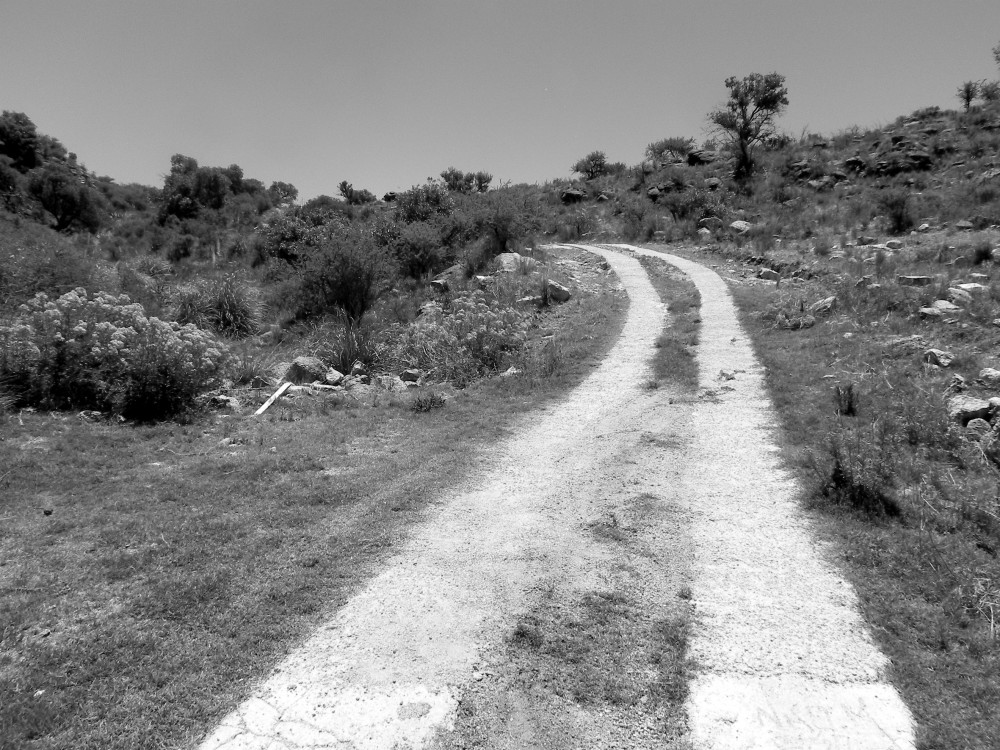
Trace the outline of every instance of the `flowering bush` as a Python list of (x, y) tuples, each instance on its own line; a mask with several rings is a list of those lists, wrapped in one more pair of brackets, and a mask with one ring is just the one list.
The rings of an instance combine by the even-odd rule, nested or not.
[(161, 418), (183, 411), (217, 376), (224, 355), (210, 334), (192, 325), (181, 325), (146, 316), (141, 305), (131, 303), (128, 297), (99, 293), (91, 297), (80, 287), (52, 301), (43, 293), (19, 307), (19, 315), (10, 325), (0, 326), (0, 376), (10, 382), (21, 401), (47, 408), (89, 408), (112, 411), (130, 418), (145, 420)]
[(527, 324), (525, 317), (513, 308), (505, 307), (488, 298), (481, 290), (471, 294), (453, 299), (448, 309), (438, 308), (427, 310), (415, 324), (405, 329), (396, 342), (396, 356), (404, 366), (422, 369), (442, 378), (463, 381), (475, 376), (498, 371), (506, 357), (524, 347)]

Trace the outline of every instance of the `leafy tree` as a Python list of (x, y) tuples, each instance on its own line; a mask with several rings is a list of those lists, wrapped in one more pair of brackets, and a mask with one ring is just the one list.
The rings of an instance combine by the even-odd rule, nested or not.
[(669, 137), (648, 145), (645, 152), (648, 159), (656, 161), (664, 158), (667, 153), (679, 159), (685, 159), (694, 146), (694, 139), (683, 137)]
[(1000, 42), (992, 50), (993, 57), (999, 69), (1000, 67)]
[(605, 153), (601, 151), (594, 151), (578, 161), (571, 168), (573, 172), (579, 173), (584, 175), (585, 179), (589, 180), (606, 174), (608, 169), (607, 160)]
[(366, 189), (358, 190), (354, 188), (352, 184), (344, 180), (338, 186), (338, 191), (340, 194), (349, 205), (362, 205), (374, 202), (376, 200), (376, 196)]
[(57, 231), (65, 231), (74, 226), (94, 232), (100, 227), (101, 219), (100, 205), (98, 195), (76, 172), (65, 165), (57, 162), (52, 162), (29, 172), (27, 184), (29, 192), (55, 220), (54, 227)]
[(35, 167), (38, 163), (36, 152), (39, 138), (34, 124), (26, 114), (5, 110), (0, 117), (0, 155), (11, 157), (13, 167), (23, 173)]
[(289, 204), (295, 201), (298, 196), (298, 190), (293, 184), (277, 181), (271, 183), (268, 192), (274, 204), (277, 205)]
[(993, 102), (1000, 101), (1000, 81), (985, 81), (980, 83), (979, 90), (979, 97), (985, 102), (991, 103)]
[(475, 176), (473, 173), (465, 173), (453, 167), (450, 167), (440, 173), (440, 176), (445, 185), (450, 192), (465, 194), (472, 192), (474, 186)]
[(324, 314), (336, 310), (341, 310), (351, 323), (356, 324), (383, 293), (390, 289), (395, 276), (392, 261), (387, 250), (376, 244), (370, 233), (356, 230), (343, 233), (333, 233), (317, 247), (307, 253), (300, 270), (299, 315), (305, 317)]
[(963, 104), (965, 112), (968, 112), (973, 101), (979, 96), (980, 88), (980, 84), (975, 81), (966, 81), (961, 84), (956, 91), (956, 95)]
[(477, 171), (474, 176), (475, 182), (475, 190), (479, 193), (484, 193), (488, 191), (493, 178), (492, 174), (484, 171)]
[(426, 221), (436, 216), (448, 216), (454, 211), (455, 203), (448, 190), (443, 184), (435, 182), (429, 182), (423, 185), (415, 186), (397, 196), (395, 211), (397, 220), (407, 223)]
[(754, 152), (757, 145), (775, 135), (775, 121), (788, 105), (788, 97), (784, 76), (776, 73), (763, 74), (753, 73), (741, 79), (731, 77), (724, 81), (730, 96), (725, 105), (709, 114), (709, 121), (719, 136), (728, 140), (735, 153), (736, 159), (734, 177), (740, 181), (751, 177), (755, 168)]

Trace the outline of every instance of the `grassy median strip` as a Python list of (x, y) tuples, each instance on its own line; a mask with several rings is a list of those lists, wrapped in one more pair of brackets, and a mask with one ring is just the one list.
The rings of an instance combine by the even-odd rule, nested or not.
[(663, 333), (656, 341), (656, 352), (652, 361), (657, 382), (664, 381), (689, 390), (698, 389), (698, 374), (695, 356), (699, 333), (701, 298), (696, 286), (681, 272), (666, 262), (647, 256), (640, 256), (639, 260), (670, 315), (670, 320)]
[(259, 419), (206, 414), (187, 424), (165, 423), (151, 426), (87, 421), (70, 414), (21, 412), (6, 416), (0, 431), (0, 748), (121, 748), (172, 747), (195, 742), (296, 643), (351, 595), (439, 493), (476, 468), (478, 457), (516, 425), (519, 417), (578, 383), (613, 344), (628, 306), (623, 295), (594, 287), (537, 317), (521, 375), (477, 381), (464, 390), (444, 389), (445, 407), (418, 411), (404, 398), (382, 397), (371, 404), (303, 395), (280, 401)]

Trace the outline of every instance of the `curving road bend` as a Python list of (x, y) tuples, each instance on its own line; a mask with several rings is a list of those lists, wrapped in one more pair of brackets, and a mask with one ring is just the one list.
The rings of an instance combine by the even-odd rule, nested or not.
[[(462, 485), (444, 496), (386, 566), (322, 628), (295, 649), (275, 671), (199, 745), (204, 750), (336, 748), (357, 750), (428, 747), (453, 726), (460, 699), (483, 678), (484, 668), (522, 612), (530, 611), (543, 589), (556, 584), (580, 592), (595, 590), (615, 564), (612, 553), (587, 530), (587, 524), (630, 497), (654, 497), (670, 508), (659, 530), (658, 564), (642, 572), (651, 610), (675, 593), (679, 575), (691, 584), (697, 615), (690, 651), (698, 666), (687, 707), (694, 748), (824, 748), (882, 750), (913, 748), (912, 722), (906, 707), (884, 679), (886, 660), (874, 646), (858, 614), (854, 592), (830, 567), (796, 505), (794, 483), (782, 471), (773, 445), (775, 425), (759, 368), (723, 282), (712, 270), (683, 259), (625, 245), (582, 248), (606, 257), (631, 299), (628, 317), (619, 341), (595, 372), (563, 401), (533, 416)], [(689, 274), (702, 294), (702, 332), (698, 355), (702, 398), (673, 403), (664, 391), (646, 389), (652, 346), (664, 326), (665, 312), (635, 254), (659, 256)], [(656, 737), (622, 719), (576, 713), (554, 718), (578, 747), (659, 747)]]

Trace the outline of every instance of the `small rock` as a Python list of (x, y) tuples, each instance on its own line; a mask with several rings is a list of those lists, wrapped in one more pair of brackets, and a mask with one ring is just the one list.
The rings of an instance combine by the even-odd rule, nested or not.
[(945, 313), (941, 310), (934, 307), (923, 307), (919, 309), (918, 313), (921, 319), (937, 319), (943, 317)]
[(857, 246), (861, 246), (874, 245), (877, 243), (877, 238), (872, 237), (868, 236), (859, 236), (856, 241)]
[(971, 221), (963, 220), (955, 223), (954, 228), (959, 231), (971, 231), (975, 228)]
[(549, 279), (546, 283), (546, 292), (550, 300), (560, 303), (568, 301), (572, 295), (569, 289), (555, 281)]
[(990, 424), (987, 420), (980, 418), (974, 418), (968, 422), (965, 427), (967, 435), (970, 440), (978, 441), (991, 432), (992, 428)]
[(511, 377), (520, 374), (522, 371), (518, 369), (511, 365), (507, 370), (500, 374), (501, 377)]
[(952, 287), (948, 289), (947, 293), (949, 301), (958, 305), (969, 305), (972, 301), (972, 295), (967, 291), (956, 287)]
[(962, 311), (960, 307), (947, 300), (937, 300), (932, 304), (932, 308), (936, 309), (944, 313), (954, 313)]
[(414, 383), (419, 381), (422, 375), (421, 371), (417, 369), (407, 369), (399, 375), (400, 379), (405, 383)]
[(809, 308), (809, 312), (813, 315), (828, 315), (836, 308), (837, 300), (836, 296), (831, 296), (813, 303)]
[(886, 248), (892, 250), (897, 250), (902, 249), (903, 245), (902, 241), (894, 239), (892, 239), (885, 242)]
[(449, 290), (449, 282), (445, 279), (435, 279), (430, 282), (430, 287), (436, 291), (440, 293), (447, 293)]
[(762, 268), (758, 273), (758, 277), (764, 280), (773, 281), (779, 281), (781, 277), (779, 273), (769, 268)]
[(350, 374), (351, 377), (357, 378), (366, 376), (370, 374), (368, 370), (364, 364), (360, 361), (356, 361), (353, 365)]
[(949, 352), (931, 347), (924, 352), (924, 361), (939, 367), (946, 368), (951, 365), (954, 360), (954, 355)]
[[(978, 294), (986, 291), (987, 287), (982, 284), (973, 282), (974, 283), (968, 283), (956, 284), (954, 288), (961, 290), (969, 294), (971, 300), (971, 295)], [(978, 274), (973, 274), (976, 276), (981, 276)]]
[(901, 275), (897, 277), (897, 283), (901, 286), (906, 286), (921, 287), (931, 285), (934, 281), (934, 277), (928, 276), (907, 276)]
[(344, 374), (335, 369), (331, 368), (326, 373), (324, 379), (327, 384), (335, 386), (342, 384), (345, 377)]
[(697, 234), (704, 240), (710, 240), (713, 235), (711, 230), (706, 227), (702, 227), (698, 229)]
[(917, 229), (918, 232), (925, 233), (931, 230), (931, 225), (927, 223), (922, 223)]
[(288, 368), (284, 374), (284, 380), (297, 384), (306, 383), (324, 379), (327, 371), (326, 367), (321, 360), (315, 357), (305, 356), (301, 356), (296, 358)]
[(996, 387), (1000, 386), (1000, 370), (992, 368), (984, 368), (979, 373), (979, 379), (983, 381), (987, 386)]
[(518, 253), (510, 252), (500, 253), (496, 258), (496, 260), (500, 267), (505, 272), (516, 272), (519, 268), (523, 257)]
[(948, 400), (948, 411), (950, 419), (964, 426), (974, 419), (986, 419), (990, 416), (991, 404), (985, 400), (969, 396), (955, 396)]
[(752, 224), (746, 221), (742, 220), (738, 220), (730, 223), (730, 228), (736, 232), (741, 235), (746, 233), (752, 229)]
[(543, 298), (540, 296), (527, 296), (517, 300), (517, 304), (524, 305), (532, 305), (541, 306), (543, 302)]

